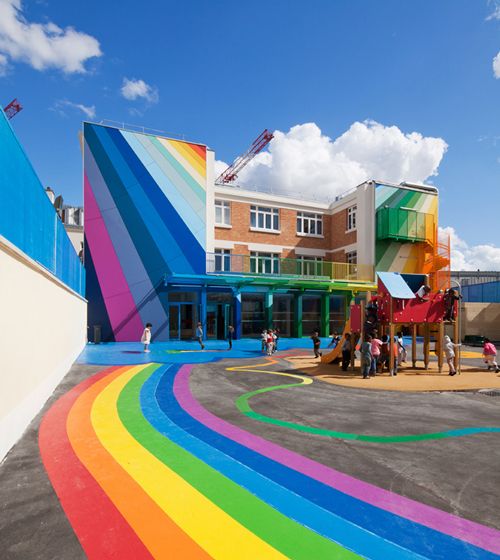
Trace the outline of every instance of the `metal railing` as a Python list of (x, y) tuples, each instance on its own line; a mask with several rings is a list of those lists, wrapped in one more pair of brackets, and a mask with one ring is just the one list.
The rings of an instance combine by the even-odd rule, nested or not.
[(302, 279), (300, 280), (347, 281), (374, 282), (374, 266), (365, 264), (356, 264), (314, 260), (282, 258), (277, 256), (260, 256), (229, 254), (206, 253), (206, 274), (228, 274), (258, 276), (264, 276)]

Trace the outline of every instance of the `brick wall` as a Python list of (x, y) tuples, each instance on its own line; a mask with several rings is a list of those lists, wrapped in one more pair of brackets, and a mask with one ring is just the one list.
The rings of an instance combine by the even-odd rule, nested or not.
[[(217, 240), (235, 241), (235, 246), (232, 252), (236, 254), (249, 254), (247, 243), (254, 243), (322, 250), (326, 251), (348, 245), (356, 242), (356, 231), (346, 233), (347, 217), (347, 210), (343, 210), (331, 215), (323, 215), (323, 237), (313, 237), (297, 235), (296, 226), (297, 211), (292, 209), (280, 208), (280, 233), (252, 231), (250, 227), (250, 203), (231, 201), (231, 228), (215, 227), (215, 246), (217, 246)], [(344, 250), (332, 254), (336, 257), (331, 259), (332, 253), (327, 253), (326, 259), (341, 262), (345, 261)], [(295, 250), (283, 249), (281, 257), (296, 258)]]

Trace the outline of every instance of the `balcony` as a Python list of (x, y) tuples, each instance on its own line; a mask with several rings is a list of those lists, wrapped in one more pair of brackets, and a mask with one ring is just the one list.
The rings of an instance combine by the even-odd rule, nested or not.
[(276, 256), (256, 256), (232, 254), (226, 254), (206, 253), (206, 274), (229, 275), (278, 278), (324, 282), (340, 281), (349, 282), (373, 282), (374, 276), (374, 267), (370, 265), (283, 258)]
[(380, 209), (377, 213), (377, 240), (384, 240), (388, 239), (403, 242), (426, 242), (431, 244), (434, 242), (435, 230), (434, 215), (420, 212), (408, 208), (392, 208), (386, 207)]

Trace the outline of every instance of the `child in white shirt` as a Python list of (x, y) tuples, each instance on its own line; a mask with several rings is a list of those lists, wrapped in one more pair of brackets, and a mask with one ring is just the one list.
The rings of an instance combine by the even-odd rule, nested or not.
[(141, 343), (145, 344), (144, 345), (144, 352), (148, 353), (150, 352), (149, 347), (149, 345), (151, 341), (151, 331), (152, 325), (151, 323), (147, 323), (143, 332), (141, 339)]

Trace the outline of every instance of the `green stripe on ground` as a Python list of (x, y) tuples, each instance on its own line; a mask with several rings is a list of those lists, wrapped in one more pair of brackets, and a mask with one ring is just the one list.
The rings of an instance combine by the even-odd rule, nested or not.
[(119, 416), (125, 427), (136, 440), (157, 458), (234, 519), (268, 544), (292, 559), (308, 560), (312, 558), (323, 559), (356, 559), (361, 557), (285, 516), (188, 452), (154, 429), (144, 417), (140, 405), (140, 392), (143, 385), (159, 365), (153, 365), (143, 370), (131, 379), (121, 392), (117, 402)]
[[(257, 395), (278, 390), (302, 386), (303, 382), (284, 385), (279, 385), (256, 390), (244, 394), (236, 399), (235, 404), (239, 411), (246, 416), (262, 422), (287, 428), (302, 432), (314, 434), (337, 439), (350, 440), (379, 443), (396, 443), (442, 439), (453, 436), (446, 432), (438, 432), (422, 434), (383, 436), (358, 434), (318, 428), (277, 419), (263, 415), (254, 411), (249, 404), (249, 400), (253, 397)], [(240, 368), (240, 372), (245, 371)]]

